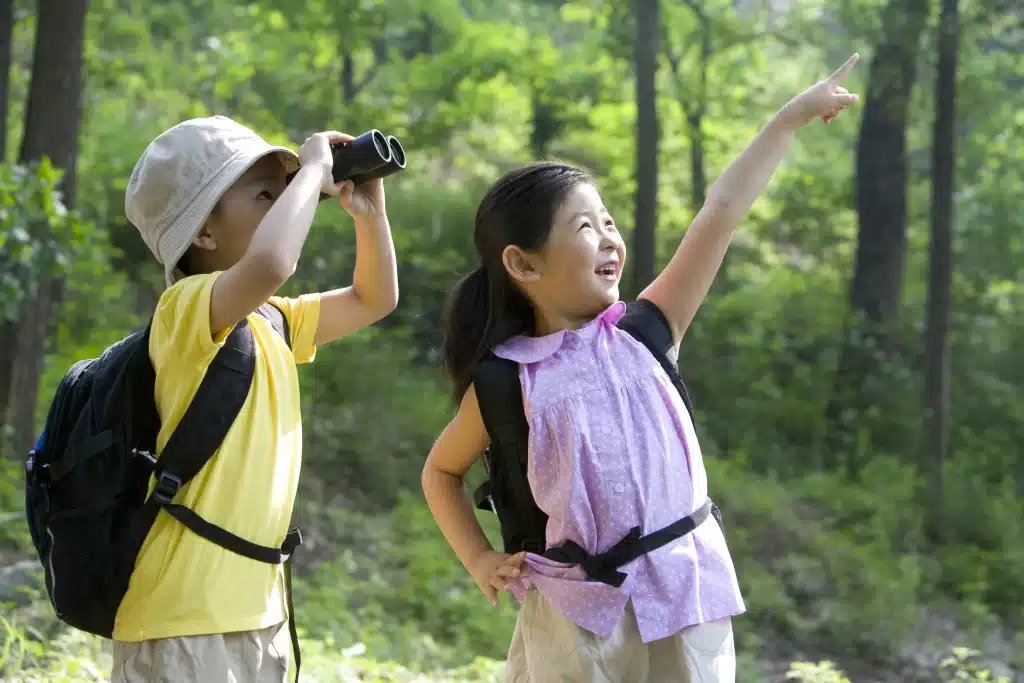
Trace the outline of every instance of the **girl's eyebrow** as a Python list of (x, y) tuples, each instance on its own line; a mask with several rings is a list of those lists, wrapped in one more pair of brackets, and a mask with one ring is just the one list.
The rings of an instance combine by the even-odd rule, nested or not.
[[(589, 218), (591, 216), (591, 212), (588, 210), (582, 210), (578, 211), (571, 215), (569, 221), (574, 222), (581, 217)], [(610, 215), (606, 207), (602, 205), (597, 213), (602, 214)]]

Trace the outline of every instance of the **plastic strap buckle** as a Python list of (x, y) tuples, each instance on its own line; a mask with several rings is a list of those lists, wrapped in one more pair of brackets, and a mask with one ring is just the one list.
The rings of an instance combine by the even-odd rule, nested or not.
[(181, 478), (164, 471), (159, 474), (156, 486), (152, 494), (154, 500), (161, 504), (170, 504), (182, 485)]

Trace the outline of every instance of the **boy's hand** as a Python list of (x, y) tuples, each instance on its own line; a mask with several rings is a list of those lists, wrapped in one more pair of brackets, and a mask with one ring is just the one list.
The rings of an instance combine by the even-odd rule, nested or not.
[(306, 139), (300, 148), (298, 154), (300, 167), (319, 167), (322, 171), (323, 176), (321, 190), (325, 193), (337, 197), (340, 191), (338, 186), (334, 183), (332, 174), (333, 166), (333, 157), (330, 145), (355, 139), (351, 136), (335, 131), (325, 131), (313, 135)]
[(827, 78), (818, 82), (788, 102), (783, 108), (783, 114), (787, 116), (797, 125), (802, 126), (808, 124), (820, 116), (826, 124), (847, 107), (858, 102), (859, 96), (848, 92), (841, 84), (843, 80), (859, 60), (859, 55), (855, 53), (843, 65)]
[(300, 166), (319, 166), (323, 171), (324, 177), (321, 189), (325, 194), (338, 197), (341, 205), (353, 218), (363, 215), (384, 215), (385, 205), (382, 179), (377, 179), (364, 183), (356, 189), (351, 181), (334, 182), (332, 173), (333, 167), (333, 157), (330, 145), (354, 140), (354, 136), (335, 131), (326, 131), (312, 135), (306, 139), (298, 153)]
[(498, 592), (507, 590), (508, 581), (526, 574), (527, 568), (525, 563), (526, 553), (522, 552), (512, 555), (489, 550), (477, 557), (470, 570), (472, 575), (477, 582), (481, 590), (493, 606), (497, 606), (497, 600)]
[(383, 215), (385, 211), (385, 202), (383, 186), (383, 180), (379, 178), (364, 183), (356, 188), (351, 181), (343, 181), (337, 185), (339, 189), (339, 203), (353, 218), (369, 215)]

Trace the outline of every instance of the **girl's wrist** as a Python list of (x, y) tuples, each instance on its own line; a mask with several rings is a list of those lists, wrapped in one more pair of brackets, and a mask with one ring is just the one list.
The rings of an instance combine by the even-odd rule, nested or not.
[(777, 112), (772, 121), (776, 123), (781, 129), (794, 134), (801, 128), (809, 122), (806, 117), (800, 112), (796, 97), (788, 102)]

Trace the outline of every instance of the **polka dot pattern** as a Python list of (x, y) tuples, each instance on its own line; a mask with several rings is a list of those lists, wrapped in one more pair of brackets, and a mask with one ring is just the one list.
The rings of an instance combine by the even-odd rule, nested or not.
[[(519, 363), (526, 413), (530, 426), (528, 479), (539, 507), (548, 514), (547, 543), (553, 547), (571, 539), (592, 554), (607, 550), (637, 525), (647, 534), (692, 513), (708, 497), (707, 477), (692, 421), (665, 371), (641, 343), (615, 325), (626, 310), (620, 301), (578, 330), (566, 330), (542, 337), (516, 337), (495, 349), (496, 354)], [(711, 518), (692, 533), (620, 568), (629, 576), (620, 588), (586, 580), (581, 568), (529, 555), (529, 575), (511, 587), (520, 600), (530, 587), (539, 590), (552, 606), (582, 628), (605, 638), (611, 635), (631, 598), (643, 642), (672, 636), (685, 627), (743, 613), (745, 608), (725, 538)]]

